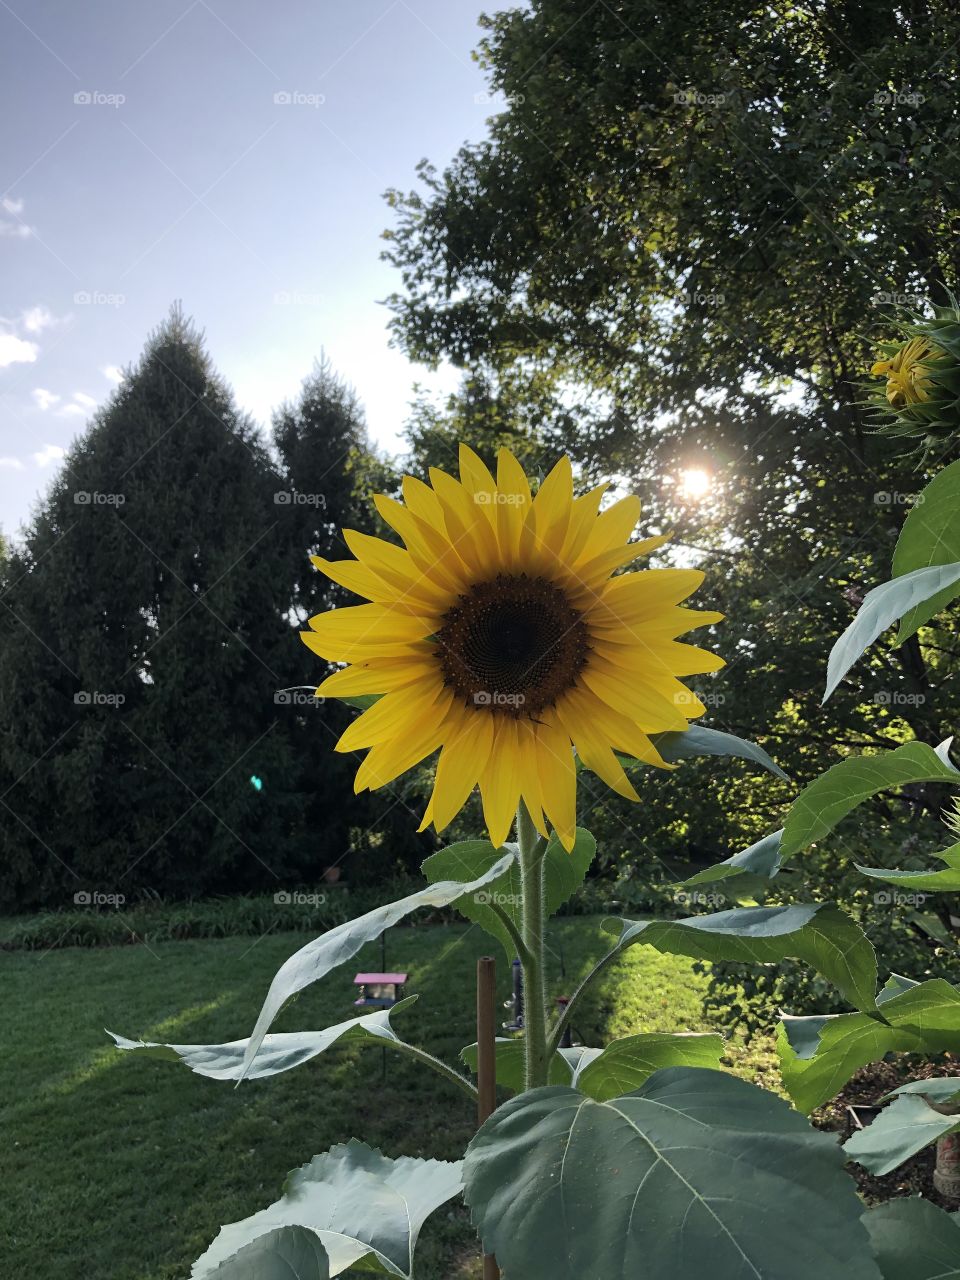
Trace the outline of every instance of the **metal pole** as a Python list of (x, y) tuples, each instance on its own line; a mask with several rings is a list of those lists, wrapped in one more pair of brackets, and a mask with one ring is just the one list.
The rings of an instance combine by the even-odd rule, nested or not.
[[(496, 1108), (495, 1015), (495, 960), (490, 957), (481, 957), (477, 963), (477, 1047), (478, 1125), (482, 1125)], [(500, 1272), (495, 1259), (492, 1255), (483, 1255), (483, 1280), (499, 1280)]]

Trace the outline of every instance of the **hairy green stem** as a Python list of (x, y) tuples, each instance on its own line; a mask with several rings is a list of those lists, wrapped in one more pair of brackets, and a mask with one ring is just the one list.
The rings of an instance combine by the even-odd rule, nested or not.
[(408, 1055), (430, 1067), (460, 1088), (472, 1101), (476, 1102), (478, 1094), (476, 1087), (466, 1078), (442, 1061), (424, 1050), (405, 1042), (395, 1042), (385, 1038), (382, 1043), (384, 1048), (391, 1048)]
[(546, 843), (538, 833), (522, 799), (517, 816), (517, 838), (521, 870), (522, 912), (521, 932), (524, 949), (520, 956), (523, 968), (524, 996), (525, 1090), (547, 1085), (550, 1056), (547, 1047), (546, 987), (545, 964), (545, 910), (543, 886), (543, 874)]

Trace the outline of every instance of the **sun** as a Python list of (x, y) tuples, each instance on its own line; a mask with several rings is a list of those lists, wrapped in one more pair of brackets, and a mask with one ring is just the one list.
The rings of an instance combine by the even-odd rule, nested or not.
[(712, 477), (709, 472), (702, 468), (691, 468), (683, 470), (680, 474), (678, 489), (681, 496), (689, 500), (698, 501), (704, 498), (712, 491)]

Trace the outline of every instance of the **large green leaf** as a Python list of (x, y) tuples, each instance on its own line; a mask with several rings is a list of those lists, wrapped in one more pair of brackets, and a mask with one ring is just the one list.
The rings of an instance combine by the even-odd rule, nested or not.
[(912, 1093), (896, 1098), (868, 1125), (844, 1143), (846, 1153), (874, 1174), (880, 1176), (887, 1174), (944, 1134), (960, 1129), (960, 1117), (942, 1114), (929, 1105), (922, 1096)]
[(935, 749), (921, 742), (911, 742), (893, 750), (873, 755), (851, 756), (837, 763), (808, 785), (793, 803), (787, 815), (780, 855), (785, 859), (827, 834), (853, 809), (878, 792), (912, 783), (942, 781), (960, 784), (960, 774), (950, 762), (949, 750), (952, 739), (948, 739)]
[(757, 1280), (807, 1280), (816, 1275), (842, 1275), (847, 1280), (879, 1280), (867, 1251), (859, 1201), (834, 1138), (815, 1131), (779, 1097), (731, 1076), (703, 1069), (673, 1068), (657, 1072), (635, 1093), (600, 1103), (571, 1088), (550, 1087), (525, 1093), (507, 1102), (487, 1121), (469, 1145), (464, 1167), (465, 1196), (486, 1252), (494, 1253), (506, 1276), (524, 1280), (704, 1280)]
[(242, 1248), (215, 1271), (219, 1280), (328, 1280), (331, 1275), (327, 1253), (316, 1234), (303, 1227), (292, 1226), (278, 1228), (260, 1237)]
[(783, 1083), (798, 1109), (807, 1113), (838, 1093), (859, 1067), (881, 1060), (888, 1051), (931, 1053), (960, 1049), (960, 992), (943, 979), (932, 979), (880, 999), (878, 1017), (863, 1012), (811, 1017), (784, 1017), (778, 1034)]
[(441, 907), (451, 905), (459, 899), (484, 887), (501, 876), (516, 858), (514, 852), (508, 850), (472, 882), (444, 881), (430, 886), (395, 902), (379, 907), (358, 918), (331, 929), (299, 950), (282, 965), (273, 979), (244, 1055), (242, 1078), (247, 1074), (270, 1026), (287, 1000), (301, 990), (319, 980), (334, 968), (351, 958), (367, 943), (420, 907)]
[(866, 875), (892, 884), (901, 888), (945, 892), (960, 891), (960, 844), (956, 844), (934, 855), (947, 865), (943, 868), (928, 871), (916, 870), (888, 870), (884, 868), (873, 868), (856, 864), (857, 870)]
[(693, 916), (682, 920), (604, 921), (604, 928), (620, 927), (619, 950), (639, 942), (660, 951), (710, 961), (739, 961), (772, 965), (790, 957), (805, 961), (835, 985), (857, 1008), (874, 1008), (877, 983), (877, 962), (873, 947), (859, 926), (832, 903), (746, 908)]
[[(551, 1062), (550, 1083), (573, 1087), (595, 1100), (603, 1101), (640, 1087), (655, 1071), (672, 1066), (716, 1068), (724, 1050), (723, 1037), (714, 1033), (643, 1033), (613, 1041), (603, 1049), (582, 1046), (560, 1049)], [(517, 1092), (522, 1090), (524, 1081), (524, 1049), (522, 1040), (499, 1039), (496, 1045), (496, 1075), (498, 1084)], [(464, 1049), (460, 1056), (472, 1071), (476, 1072), (477, 1048), (475, 1044)]]
[[(960, 561), (946, 565), (920, 569), (882, 584), (868, 592), (853, 621), (833, 647), (828, 660), (827, 681), (823, 702), (827, 700), (853, 665), (884, 630), (900, 618), (907, 616), (927, 602), (951, 590), (960, 580)], [(897, 643), (901, 643), (908, 635), (897, 637)]]
[(788, 780), (784, 772), (759, 745), (734, 735), (693, 723), (687, 730), (651, 734), (650, 739), (664, 760), (670, 763), (702, 756), (717, 756), (743, 759), (759, 765), (781, 779)]
[[(352, 1267), (394, 1276), (411, 1277), (413, 1269), (413, 1255), (419, 1231), (430, 1213), (460, 1192), (462, 1164), (406, 1157), (390, 1159), (355, 1139), (347, 1144), (334, 1147), (288, 1175), (281, 1200), (250, 1217), (223, 1227), (211, 1246), (193, 1266), (192, 1280), (215, 1276), (246, 1276), (248, 1272), (221, 1269), (254, 1242), (284, 1227), (300, 1227), (312, 1232), (328, 1255), (331, 1278)], [(250, 1271), (250, 1280), (280, 1280), (283, 1272), (268, 1270), (265, 1262), (262, 1271)]]
[[(894, 576), (898, 578), (917, 570), (960, 562), (960, 461), (955, 461), (936, 474), (919, 496), (905, 519), (894, 553), (892, 564)], [(960, 586), (952, 584), (912, 609), (902, 617), (896, 643), (901, 644), (954, 599), (960, 590)]]
[(779, 872), (781, 864), (780, 849), (783, 832), (778, 830), (725, 860), (707, 868), (682, 882), (683, 887), (688, 888), (736, 878), (735, 889), (750, 892), (762, 887), (769, 887), (769, 883)]
[(960, 1280), (960, 1227), (956, 1219), (926, 1200), (915, 1198), (898, 1198), (871, 1209), (864, 1216), (863, 1221), (869, 1235), (871, 1247), (883, 1280)]
[[(500, 942), (509, 964), (516, 954), (516, 948), (506, 927), (492, 907), (497, 906), (510, 918), (519, 931), (521, 923), (521, 876), (519, 860), (515, 860), (498, 879), (489, 883), (481, 890), (457, 901), (457, 910)], [(554, 834), (549, 841), (544, 856), (544, 898), (548, 917), (572, 897), (583, 882), (596, 853), (596, 841), (589, 831), (577, 827), (574, 848), (568, 853)], [(442, 880), (463, 880), (481, 875), (504, 851), (495, 849), (489, 841), (473, 840), (456, 843), (428, 857), (422, 865), (423, 874), (431, 882)]]
[[(289, 1070), (315, 1057), (336, 1043), (354, 1041), (391, 1046), (402, 1050), (410, 1048), (395, 1034), (390, 1024), (391, 1016), (414, 1002), (418, 998), (413, 994), (389, 1008), (345, 1021), (320, 1031), (268, 1034), (263, 1041), (254, 1063), (245, 1076), (249, 1079), (263, 1078)], [(244, 1057), (248, 1044), (246, 1039), (220, 1044), (167, 1044), (130, 1040), (108, 1031), (120, 1050), (142, 1050), (152, 1055), (181, 1060), (197, 1074), (220, 1080), (238, 1080), (242, 1078)]]

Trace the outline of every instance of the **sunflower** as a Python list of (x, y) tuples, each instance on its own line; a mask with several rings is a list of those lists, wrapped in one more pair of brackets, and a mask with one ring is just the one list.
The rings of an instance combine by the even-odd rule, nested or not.
[(929, 399), (931, 386), (927, 362), (938, 355), (927, 341), (921, 338), (911, 338), (890, 358), (875, 362), (871, 369), (871, 375), (886, 377), (886, 399), (895, 410), (909, 404), (921, 403)]
[(345, 529), (343, 535), (354, 560), (312, 562), (332, 580), (370, 602), (313, 616), (302, 638), (309, 648), (330, 662), (350, 664), (322, 681), (317, 696), (379, 695), (337, 742), (337, 751), (368, 750), (356, 776), (356, 791), (382, 787), (439, 749), (434, 786), (421, 828), (445, 829), (478, 785), (491, 841), (503, 844), (521, 797), (542, 836), (551, 824), (568, 851), (574, 845), (576, 818), (576, 752), (583, 764), (621, 795), (639, 800), (616, 752), (668, 769), (648, 735), (684, 729), (705, 707), (677, 677), (715, 671), (724, 661), (676, 639), (694, 627), (719, 621), (722, 615), (680, 607), (705, 576), (697, 570), (669, 569), (615, 572), (667, 540), (628, 541), (639, 517), (639, 500), (630, 495), (600, 510), (606, 484), (575, 497), (570, 459), (563, 456), (534, 495), (518, 460), (505, 448), (498, 454), (496, 479), (472, 449), (460, 446), (460, 480), (431, 468), (429, 485), (407, 475), (402, 482), (403, 503), (378, 494), (375, 507), (404, 545)]

